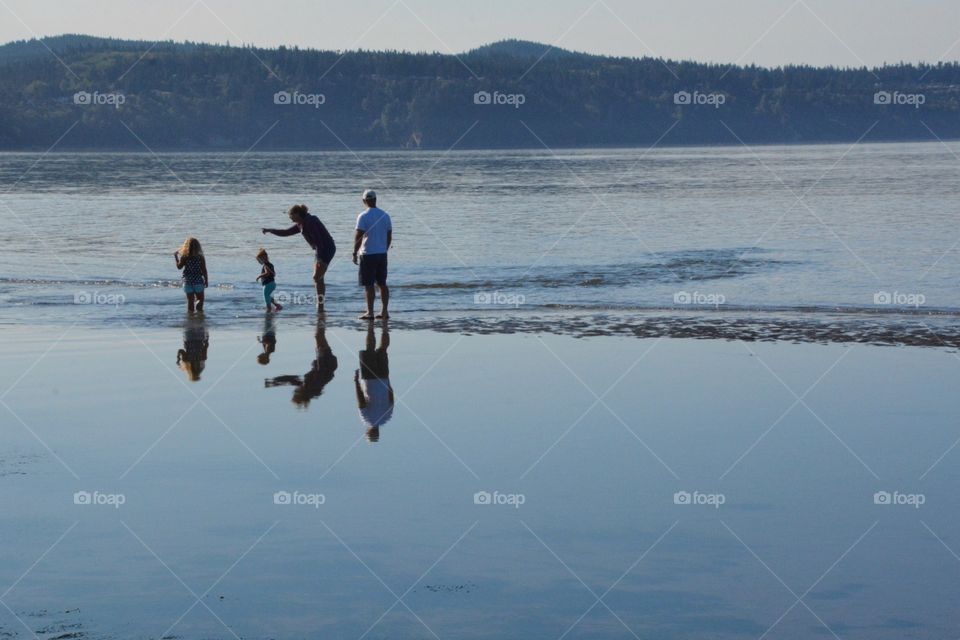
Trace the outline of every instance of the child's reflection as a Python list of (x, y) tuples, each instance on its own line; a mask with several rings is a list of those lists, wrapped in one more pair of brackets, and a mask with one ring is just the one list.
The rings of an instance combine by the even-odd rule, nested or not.
[(189, 320), (184, 329), (183, 348), (179, 349), (177, 355), (177, 365), (186, 374), (188, 379), (195, 382), (200, 380), (208, 356), (209, 340), (209, 334), (204, 320), (200, 319)]
[(367, 429), (366, 436), (371, 443), (379, 441), (380, 427), (388, 422), (392, 417), (394, 405), (394, 392), (389, 379), (389, 359), (387, 351), (390, 343), (387, 322), (383, 324), (379, 347), (378, 348), (372, 321), (368, 326), (365, 349), (359, 352), (360, 368), (356, 370), (354, 377), (356, 396), (361, 420)]
[(309, 405), (310, 401), (322, 395), (324, 388), (334, 377), (338, 362), (326, 338), (325, 332), (326, 328), (323, 320), (318, 318), (316, 327), (315, 338), (316, 357), (311, 366), (311, 370), (302, 376), (292, 375), (279, 376), (265, 380), (265, 387), (294, 386), (292, 400), (298, 407), (306, 409)]
[(262, 333), (258, 340), (262, 347), (262, 352), (257, 355), (257, 362), (262, 365), (267, 365), (270, 361), (270, 356), (276, 351), (276, 326), (272, 316), (268, 314), (264, 319), (264, 325)]

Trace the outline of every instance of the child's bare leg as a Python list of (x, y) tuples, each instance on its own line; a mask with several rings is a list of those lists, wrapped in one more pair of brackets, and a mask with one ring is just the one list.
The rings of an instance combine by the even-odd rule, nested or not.
[(187, 307), (188, 313), (193, 314), (195, 309), (195, 294), (187, 294)]
[(197, 299), (196, 309), (199, 313), (203, 311), (205, 293), (199, 293), (195, 295)]

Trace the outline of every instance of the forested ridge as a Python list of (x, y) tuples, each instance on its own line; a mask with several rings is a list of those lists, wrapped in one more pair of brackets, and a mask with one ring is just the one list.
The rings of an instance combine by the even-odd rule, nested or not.
[(406, 148), (499, 148), (629, 146), (700, 144), (851, 142), (858, 140), (924, 140), (960, 138), (960, 67), (956, 62), (927, 65), (893, 64), (873, 69), (793, 66), (770, 68), (580, 54), (533, 43), (508, 40), (459, 55), (371, 51), (342, 52), (285, 48), (270, 49), (169, 42), (154, 43), (62, 35), (57, 38), (16, 42), (0, 47), (0, 150), (45, 149), (61, 138), (57, 149), (245, 150), (255, 144), (258, 150)]

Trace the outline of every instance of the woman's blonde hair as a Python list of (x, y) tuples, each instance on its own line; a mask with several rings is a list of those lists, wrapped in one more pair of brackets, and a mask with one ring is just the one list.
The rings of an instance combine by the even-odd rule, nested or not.
[(180, 253), (181, 257), (203, 256), (202, 248), (200, 243), (195, 237), (187, 237), (180, 249)]

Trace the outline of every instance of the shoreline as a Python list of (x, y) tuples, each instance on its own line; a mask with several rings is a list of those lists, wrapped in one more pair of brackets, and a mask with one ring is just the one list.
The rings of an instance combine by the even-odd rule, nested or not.
[[(481, 313), (458, 311), (394, 311), (386, 324), (390, 330), (470, 335), (553, 335), (577, 338), (630, 337), (641, 339), (682, 339), (805, 344), (860, 344), (878, 346), (960, 349), (960, 322), (953, 313), (852, 313), (847, 311), (800, 313), (778, 310), (678, 310), (669, 308), (638, 310), (541, 310)], [(278, 313), (218, 314), (214, 306), (202, 315), (188, 316), (180, 308), (175, 313), (128, 319), (114, 316), (76, 317), (60, 321), (32, 323), (0, 322), (0, 326), (27, 331), (64, 328), (103, 331), (147, 331), (175, 329), (198, 324), (219, 331), (258, 331), (265, 321), (297, 328), (325, 327), (364, 330), (369, 322), (358, 319), (358, 312), (329, 312), (320, 316), (311, 311), (298, 312), (288, 307)], [(379, 319), (369, 323), (379, 329), (385, 324)]]

